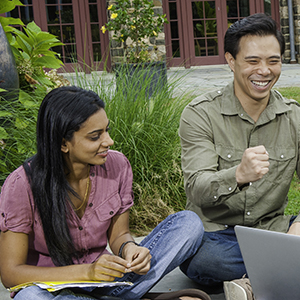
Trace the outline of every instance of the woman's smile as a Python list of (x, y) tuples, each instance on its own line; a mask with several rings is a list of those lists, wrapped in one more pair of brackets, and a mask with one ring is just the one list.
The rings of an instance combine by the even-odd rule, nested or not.
[(102, 157), (105, 158), (107, 156), (108, 152), (108, 150), (107, 150), (105, 151), (104, 151), (97, 153), (97, 155)]
[(104, 110), (105, 109), (101, 109), (86, 120), (78, 131), (74, 132), (73, 137), (70, 141), (66, 141), (66, 158), (69, 164), (83, 164), (100, 165), (106, 162), (106, 160), (110, 146), (114, 143), (110, 136), (108, 132), (109, 128), (109, 121)]

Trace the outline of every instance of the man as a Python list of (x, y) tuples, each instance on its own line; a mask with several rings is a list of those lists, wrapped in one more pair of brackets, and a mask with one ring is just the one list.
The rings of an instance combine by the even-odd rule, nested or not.
[[(234, 231), (235, 224), (295, 234), (300, 234), (300, 217), (284, 216), (289, 187), (295, 170), (299, 173), (300, 169), (299, 153), (300, 133), (300, 106), (296, 101), (283, 98), (279, 93), (271, 89), (277, 81), (281, 72), (281, 58), (285, 49), (283, 36), (276, 28), (276, 22), (264, 14), (255, 14), (234, 23), (228, 30), (224, 38), (225, 57), (234, 75), (234, 81), (223, 89), (203, 95), (193, 100), (182, 113), (179, 132), (182, 148), (182, 163), (187, 201), (187, 208), (197, 213), (203, 222), (206, 232), (198, 252), (181, 266), (182, 271), (193, 280), (205, 285), (213, 285), (243, 277), (246, 271)], [(228, 285), (224, 286), (227, 299), (247, 300), (247, 296), (237, 298), (239, 291), (228, 292)]]

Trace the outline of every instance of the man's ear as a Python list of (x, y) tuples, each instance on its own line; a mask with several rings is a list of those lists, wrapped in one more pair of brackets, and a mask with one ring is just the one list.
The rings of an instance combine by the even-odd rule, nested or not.
[(225, 58), (232, 72), (236, 71), (235, 70), (235, 60), (233, 56), (228, 52), (225, 53)]
[(63, 139), (62, 142), (61, 147), (61, 151), (64, 153), (68, 153), (69, 150), (65, 139)]

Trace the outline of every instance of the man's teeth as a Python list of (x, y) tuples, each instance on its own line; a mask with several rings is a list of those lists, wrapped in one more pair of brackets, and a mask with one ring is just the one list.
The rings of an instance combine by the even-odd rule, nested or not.
[(270, 81), (265, 82), (264, 80), (264, 82), (258, 81), (251, 81), (256, 85), (263, 86), (267, 86), (269, 82)]

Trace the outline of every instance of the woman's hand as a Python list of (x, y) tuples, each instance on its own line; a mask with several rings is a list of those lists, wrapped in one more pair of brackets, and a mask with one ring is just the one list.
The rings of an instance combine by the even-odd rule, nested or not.
[[(146, 275), (150, 268), (151, 256), (150, 252), (147, 248), (138, 246), (133, 243), (127, 243), (124, 247), (122, 251), (122, 256), (126, 262), (125, 266), (129, 269), (128, 272), (133, 272), (140, 275)], [(112, 220), (110, 227), (108, 231), (108, 238), (110, 247), (113, 253), (116, 255), (118, 254), (121, 246), (124, 242), (134, 241), (130, 233), (129, 228), (129, 212), (128, 210), (123, 213), (119, 215), (115, 215)]]
[(151, 260), (151, 255), (149, 249), (148, 249), (144, 247), (138, 246), (133, 243), (129, 243), (124, 247), (123, 252), (123, 256), (125, 259), (129, 264), (130, 270), (135, 273), (141, 275), (145, 275), (150, 270)]
[(119, 278), (123, 277), (125, 273), (131, 272), (132, 271), (128, 268), (130, 267), (127, 261), (115, 255), (104, 254), (103, 253), (98, 260), (90, 265), (89, 276), (90, 280), (91, 280), (114, 281), (116, 277)]

